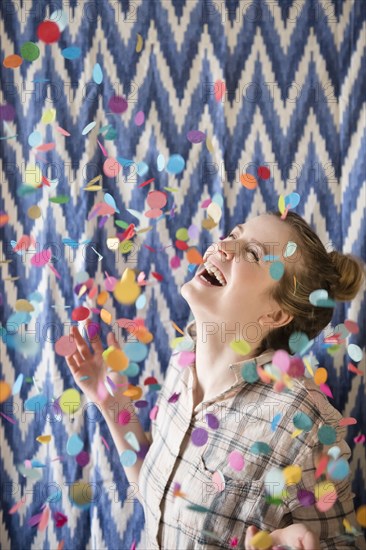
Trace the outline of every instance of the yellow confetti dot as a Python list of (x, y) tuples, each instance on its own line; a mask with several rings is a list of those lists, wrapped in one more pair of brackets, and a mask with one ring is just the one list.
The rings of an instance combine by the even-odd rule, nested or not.
[(130, 397), (133, 400), (138, 400), (142, 396), (142, 392), (143, 393), (141, 388), (136, 386), (132, 386), (123, 392), (123, 395)]
[(71, 388), (64, 391), (59, 400), (59, 404), (62, 411), (69, 414), (73, 414), (79, 409), (81, 401), (81, 397), (79, 392), (75, 388)]
[(94, 498), (93, 495), (93, 487), (90, 483), (80, 480), (78, 480), (71, 485), (69, 489), (69, 497), (71, 502), (77, 506), (87, 506), (92, 503)]
[(0, 403), (6, 401), (11, 394), (11, 388), (9, 384), (7, 382), (3, 381), (0, 380)]
[(122, 254), (126, 254), (130, 252), (133, 248), (134, 244), (131, 240), (125, 240), (119, 243), (119, 250)]
[(335, 485), (331, 482), (327, 481), (321, 481), (314, 486), (314, 493), (316, 500), (320, 500), (324, 498), (324, 497), (333, 493), (336, 493)]
[(50, 442), (52, 437), (51, 435), (41, 435), (36, 438), (37, 441), (41, 443), (46, 444)]
[(116, 371), (125, 370), (128, 366), (129, 360), (125, 353), (121, 350), (112, 346), (103, 353), (103, 357), (106, 363), (112, 370)]
[(296, 465), (291, 465), (284, 468), (283, 472), (285, 479), (286, 484), (296, 484), (300, 482), (302, 475), (302, 470), (300, 466)]
[(304, 431), (301, 429), (298, 429), (294, 430), (294, 431), (291, 436), (291, 438), (294, 438), (301, 434)]
[(322, 367), (321, 367), (317, 369), (314, 375), (314, 382), (318, 385), (325, 383), (328, 377), (328, 374), (326, 369)]
[(113, 294), (117, 301), (123, 304), (128, 305), (133, 304), (141, 293), (141, 289), (139, 285), (135, 282), (135, 274), (133, 270), (127, 267), (124, 272), (120, 281), (116, 284), (114, 289)]
[(55, 121), (56, 115), (56, 111), (54, 108), (50, 108), (50, 109), (45, 110), (42, 115), (41, 122), (45, 124), (49, 124)]
[(15, 302), (15, 310), (17, 311), (21, 311), (30, 312), (34, 311), (34, 307), (28, 300), (22, 299), (20, 299)]
[(136, 52), (139, 53), (142, 51), (142, 50), (144, 42), (142, 35), (138, 34), (137, 35), (137, 36)]
[(104, 322), (110, 325), (112, 321), (112, 317), (111, 313), (107, 310), (103, 308), (100, 312), (100, 316), (103, 321)]
[(283, 214), (285, 210), (285, 199), (283, 195), (280, 195), (278, 202), (278, 207), (281, 214)]
[(366, 505), (362, 505), (357, 509), (356, 514), (356, 519), (359, 524), (363, 527), (366, 528)]
[(107, 248), (110, 250), (118, 250), (118, 249), (120, 242), (118, 238), (116, 238), (110, 237), (112, 238), (107, 238), (106, 245), (107, 243)]
[(249, 343), (245, 340), (234, 340), (230, 342), (230, 346), (233, 351), (241, 355), (246, 355), (251, 351), (251, 347)]
[(201, 223), (202, 228), (209, 230), (217, 226), (217, 223), (210, 217), (209, 217), (202, 220)]
[(221, 218), (222, 214), (222, 210), (220, 206), (216, 203), (215, 202), (211, 202), (207, 208), (207, 212), (208, 216), (210, 216), (216, 224), (218, 224)]
[(30, 207), (29, 206), (27, 213), (29, 218), (32, 219), (37, 219), (42, 216), (40, 215), (42, 214), (41, 210), (38, 205), (34, 205)]
[(41, 185), (42, 181), (42, 173), (39, 165), (27, 164), (24, 176), (24, 183), (29, 186), (37, 187)]
[(272, 547), (274, 543), (272, 538), (268, 531), (259, 531), (250, 539), (249, 544), (259, 550), (266, 550)]
[(206, 137), (206, 146), (208, 150), (210, 153), (214, 153), (214, 147), (210, 138), (208, 137)]

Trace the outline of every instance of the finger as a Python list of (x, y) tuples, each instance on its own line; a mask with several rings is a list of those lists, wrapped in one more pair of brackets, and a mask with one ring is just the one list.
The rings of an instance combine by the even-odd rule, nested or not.
[(79, 353), (83, 359), (81, 360), (91, 360), (92, 356), (89, 348), (88, 345), (85, 340), (81, 335), (78, 329), (78, 327), (74, 326), (72, 328), (72, 333), (75, 339), (76, 346)]
[(309, 531), (306, 532), (301, 541), (303, 550), (312, 550), (319, 547), (320, 549), (320, 542), (318, 538), (313, 532), (309, 530)]
[(245, 550), (254, 550), (254, 548), (250, 543), (250, 541), (252, 538), (256, 533), (258, 529), (254, 526), (249, 526), (246, 532), (245, 540), (244, 545)]
[(98, 333), (99, 325), (98, 323), (93, 323), (89, 318), (86, 323), (86, 327), (89, 340), (90, 343), (95, 353), (103, 353), (103, 346), (100, 338)]
[(120, 348), (119, 344), (116, 338), (114, 333), (113, 332), (109, 332), (107, 336), (107, 340), (108, 346), (113, 346), (119, 348)]
[(74, 356), (72, 355), (65, 357), (68, 366), (73, 374), (77, 374), (76, 373), (78, 369), (78, 365)]

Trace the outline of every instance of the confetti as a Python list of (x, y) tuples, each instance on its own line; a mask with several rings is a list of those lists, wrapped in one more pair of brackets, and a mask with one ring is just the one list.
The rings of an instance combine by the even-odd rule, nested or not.
[(74, 414), (80, 407), (81, 401), (81, 397), (79, 392), (75, 388), (71, 388), (64, 391), (60, 397), (58, 402), (60, 407), (63, 412), (70, 414)]
[(82, 480), (78, 480), (69, 486), (69, 499), (72, 504), (78, 508), (83, 510), (88, 509), (93, 501), (95, 501), (95, 497), (94, 497), (91, 483)]
[(196, 446), (202, 446), (206, 444), (208, 440), (208, 432), (203, 428), (195, 428), (192, 433), (191, 436), (192, 443)]
[(145, 115), (143, 111), (138, 111), (135, 116), (134, 119), (134, 123), (135, 121), (136, 126), (140, 126), (144, 124), (145, 120)]
[(293, 419), (293, 423), (295, 427), (304, 431), (308, 432), (312, 429), (313, 425), (313, 422), (309, 416), (305, 413), (301, 411), (299, 411), (294, 415)]
[(51, 21), (43, 21), (38, 25), (37, 32), (38, 39), (47, 44), (56, 43), (59, 39), (61, 34), (59, 26), (55, 22)]
[(297, 245), (295, 242), (291, 241), (289, 241), (286, 246), (285, 252), (284, 253), (284, 257), (290, 257), (295, 253), (297, 249)]
[(6, 401), (10, 396), (12, 392), (11, 391), (11, 387), (6, 381), (0, 380), (0, 403), (2, 403)]
[(225, 94), (226, 88), (225, 82), (221, 80), (217, 80), (214, 85), (215, 100), (219, 103)]
[(257, 187), (258, 183), (256, 177), (248, 173), (247, 173), (240, 175), (240, 180), (242, 185), (249, 190), (253, 190)]
[(245, 340), (241, 339), (243, 340), (234, 340), (230, 342), (230, 348), (236, 353), (242, 355), (246, 355), (251, 351), (251, 347), (249, 343)]
[(72, 320), (77, 321), (83, 321), (87, 319), (89, 317), (90, 313), (90, 309), (86, 307), (82, 306), (81, 306), (74, 308), (71, 314), (71, 316)]
[(66, 450), (67, 454), (71, 456), (75, 456), (79, 454), (82, 450), (84, 446), (84, 444), (78, 434), (72, 434), (68, 439), (66, 446)]
[(257, 370), (255, 361), (252, 361), (247, 363), (242, 367), (241, 371), (241, 375), (243, 379), (247, 382), (252, 384), (258, 381), (259, 380), (259, 376)]
[(249, 540), (249, 544), (258, 550), (266, 550), (272, 547), (273, 545), (273, 540), (271, 536), (268, 531), (259, 531)]
[(198, 130), (192, 130), (187, 133), (187, 139), (192, 143), (197, 144), (203, 142), (206, 138), (206, 134)]
[(128, 103), (126, 99), (124, 97), (120, 96), (112, 96), (109, 100), (108, 104), (108, 108), (114, 113), (116, 114), (120, 114), (124, 113), (127, 109), (128, 107)]
[(103, 79), (103, 73), (101, 67), (99, 63), (96, 63), (93, 68), (92, 75), (92, 77), (95, 83), (99, 85), (100, 84), (102, 83)]
[(281, 261), (276, 261), (271, 264), (270, 269), (269, 271), (272, 278), (277, 281), (281, 279), (284, 273), (285, 269), (284, 265)]
[(118, 415), (118, 423), (122, 425), (127, 425), (131, 420), (131, 413), (126, 409), (124, 409), (120, 411)]
[(347, 347), (347, 351), (349, 356), (353, 361), (357, 363), (357, 362), (361, 361), (363, 353), (362, 350), (358, 345), (354, 344), (349, 344)]
[(310, 303), (315, 306), (318, 307), (335, 307), (336, 304), (335, 301), (329, 298), (327, 290), (323, 289), (319, 289), (310, 293), (309, 298)]
[(94, 121), (92, 121), (85, 126), (82, 131), (82, 135), (86, 135), (96, 126), (96, 122)]
[(167, 172), (173, 174), (178, 174), (182, 172), (185, 166), (185, 162), (182, 156), (178, 154), (174, 154), (169, 157), (166, 167)]
[(131, 450), (124, 450), (120, 455), (120, 460), (121, 464), (125, 467), (132, 467), (137, 461), (137, 456), (135, 452)]
[(231, 468), (235, 470), (236, 471), (241, 471), (244, 467), (244, 458), (242, 454), (238, 451), (233, 450), (235, 451), (230, 452), (229, 456), (228, 457), (228, 462)]
[(256, 455), (265, 455), (270, 454), (272, 450), (270, 446), (266, 443), (264, 442), (258, 441), (251, 445), (249, 451)]
[(336, 440), (337, 434), (335, 428), (329, 425), (324, 425), (319, 428), (318, 433), (318, 438), (321, 443), (325, 445), (332, 445)]
[(271, 174), (269, 168), (264, 166), (259, 166), (257, 172), (258, 177), (265, 180), (269, 179)]
[(218, 429), (219, 425), (219, 421), (217, 417), (213, 414), (211, 413), (207, 413), (205, 417), (207, 423), (210, 428), (215, 430)]
[(70, 46), (61, 50), (61, 53), (64, 58), (69, 60), (73, 60), (78, 58), (81, 54), (81, 49), (78, 47), (74, 46)]
[(137, 32), (137, 41), (135, 51), (138, 53), (140, 53), (142, 50), (144, 42), (143, 37), (139, 34)]
[(23, 58), (16, 54), (11, 54), (4, 58), (3, 62), (3, 66), (7, 68), (16, 68), (20, 67), (23, 62)]

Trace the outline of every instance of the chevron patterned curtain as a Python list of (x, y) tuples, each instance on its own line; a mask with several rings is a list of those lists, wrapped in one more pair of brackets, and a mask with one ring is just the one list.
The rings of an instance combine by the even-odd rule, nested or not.
[[(75, 308), (86, 305), (100, 321), (103, 340), (117, 319), (141, 319), (153, 336), (146, 355), (135, 362), (128, 381), (143, 388), (139, 414), (147, 432), (157, 391), (148, 391), (144, 381), (150, 376), (162, 384), (171, 352), (170, 342), (177, 334), (174, 323), (183, 330), (191, 314), (178, 289), (192, 276), (196, 261), (186, 248), (195, 246), (199, 253), (237, 223), (278, 207), (279, 198), (297, 192), (301, 199), (296, 209), (314, 228), (326, 246), (366, 258), (366, 7), (364, 0), (85, 0), (2, 0), (1, 5), (1, 149), (0, 224), (2, 235), (0, 297), (1, 335), (0, 473), (1, 477), (0, 543), (2, 549), (144, 549), (144, 513), (128, 484), (105, 421), (95, 408), (80, 408), (70, 415), (62, 414), (60, 403), (65, 391), (76, 388), (57, 343), (73, 322)], [(347, 428), (355, 509), (365, 504), (365, 359), (352, 366), (345, 345), (329, 347), (319, 337), (312, 348), (320, 364), (327, 369), (331, 403), (346, 416), (358, 420)], [(330, 329), (349, 318), (362, 329), (348, 340), (364, 347), (366, 300), (362, 293), (351, 303), (337, 305)], [(110, 290), (128, 266), (139, 278), (142, 298), (134, 305), (117, 302)], [(88, 499), (71, 493), (76, 484), (88, 490)], [(69, 438), (73, 435), (80, 454), (70, 452)], [(137, 233), (133, 241), (127, 238), (133, 223)]]

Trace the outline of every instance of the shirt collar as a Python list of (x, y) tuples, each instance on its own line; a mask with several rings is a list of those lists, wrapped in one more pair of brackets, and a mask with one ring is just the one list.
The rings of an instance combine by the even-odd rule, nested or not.
[[(269, 348), (264, 352), (256, 357), (251, 358), (242, 360), (228, 365), (228, 369), (229, 369), (233, 372), (237, 382), (243, 382), (243, 379), (241, 373), (242, 368), (247, 364), (254, 362), (256, 366), (260, 366), (271, 362), (273, 356), (276, 350)], [(188, 323), (184, 332), (192, 341), (196, 344), (197, 333), (195, 320), (193, 320)]]

